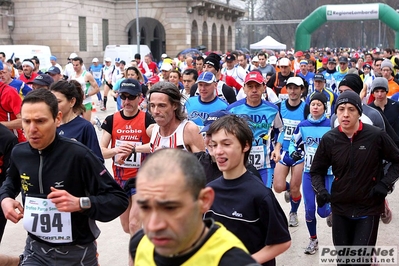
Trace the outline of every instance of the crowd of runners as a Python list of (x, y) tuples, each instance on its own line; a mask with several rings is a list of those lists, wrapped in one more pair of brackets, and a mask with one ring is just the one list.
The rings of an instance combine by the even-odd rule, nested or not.
[[(392, 216), (386, 197), (393, 189), (399, 173), (399, 57), (394, 49), (387, 48), (383, 50), (313, 49), (305, 51), (260, 52), (253, 56), (237, 51), (222, 55), (214, 53), (203, 55), (184, 54), (172, 59), (165, 53), (159, 63), (153, 62), (150, 54), (142, 58), (138, 53), (130, 63), (118, 58), (92, 59), (89, 67), (75, 52), (70, 55), (67, 66), (60, 67), (55, 56), (51, 57), (52, 67), (42, 74), (38, 58), (25, 59), (21, 62), (7, 61), (5, 53), (0, 53), (5, 61), (0, 63), (0, 120), (1, 140), (0, 198), (2, 212), (0, 216), (0, 242), (8, 220), (15, 223), (22, 220), (27, 234), (26, 245), (19, 258), (0, 257), (0, 265), (99, 265), (96, 241), (100, 233), (94, 221), (106, 222), (119, 217), (123, 231), (131, 236), (128, 255), (130, 265), (276, 265), (276, 258), (291, 247), (290, 227), (307, 226), (309, 241), (304, 253), (311, 256), (318, 253), (317, 222), (324, 218), (332, 230), (332, 241), (335, 246), (376, 246), (379, 223), (390, 223)], [(117, 110), (102, 121), (92, 113), (96, 108), (105, 112), (111, 99), (116, 101)], [(276, 193), (282, 193), (291, 209), (285, 214), (276, 198)], [(112, 159), (112, 172), (105, 169), (104, 160)], [(305, 217), (298, 217), (298, 208), (305, 208)], [(15, 199), (21, 193), (22, 203)]]

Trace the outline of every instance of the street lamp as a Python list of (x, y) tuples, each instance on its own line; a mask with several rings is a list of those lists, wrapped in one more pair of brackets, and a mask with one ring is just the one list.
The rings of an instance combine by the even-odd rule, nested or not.
[(138, 0), (136, 0), (136, 30), (137, 42), (136, 40), (137, 44), (137, 53), (140, 54), (140, 32), (139, 27), (140, 29), (139, 24), (139, 13)]
[(364, 44), (364, 21), (361, 21), (361, 47), (363, 50)]

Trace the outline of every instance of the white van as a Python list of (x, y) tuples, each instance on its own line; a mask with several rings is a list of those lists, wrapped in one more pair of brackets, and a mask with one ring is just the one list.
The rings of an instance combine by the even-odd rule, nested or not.
[[(110, 57), (112, 61), (113, 64), (116, 58), (120, 58), (120, 59), (125, 61), (127, 65), (133, 60), (134, 60), (134, 56), (137, 52), (137, 45), (107, 45), (105, 50), (104, 53), (104, 59), (108, 57)], [(144, 60), (144, 56), (146, 55), (151, 54), (151, 52), (150, 48), (146, 45), (140, 45), (140, 50), (141, 60)]]
[(45, 72), (50, 66), (51, 68), (50, 58), (52, 54), (49, 46), (37, 45), (0, 45), (0, 52), (4, 52), (6, 56), (6, 60), (11, 59), (20, 58), (21, 62), (25, 59), (30, 59), (35, 56), (39, 59), (40, 63), (40, 71)]

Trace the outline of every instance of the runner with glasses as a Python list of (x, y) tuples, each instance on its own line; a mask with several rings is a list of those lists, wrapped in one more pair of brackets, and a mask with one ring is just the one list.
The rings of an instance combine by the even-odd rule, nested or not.
[[(155, 122), (149, 114), (139, 110), (139, 104), (141, 100), (142, 92), (141, 86), (137, 80), (128, 78), (122, 81), (120, 85), (119, 95), (122, 101), (122, 110), (106, 117), (101, 127), (104, 129), (100, 144), (104, 159), (113, 158), (113, 168), (114, 178), (119, 185), (123, 188), (129, 179), (135, 179), (138, 170), (146, 155), (135, 151), (135, 147), (150, 142), (150, 134), (147, 134), (148, 127)], [(134, 198), (136, 192), (134, 188), (130, 188), (127, 192), (130, 199), (129, 208), (120, 217), (122, 226), (124, 231), (133, 235), (141, 226), (138, 216), (138, 210)], [(129, 220), (131, 225), (129, 227)], [(129, 215), (131, 209), (131, 215)]]
[(127, 99), (131, 101), (135, 100), (138, 96), (136, 95), (131, 95), (121, 94), (120, 96), (122, 100), (126, 100)]

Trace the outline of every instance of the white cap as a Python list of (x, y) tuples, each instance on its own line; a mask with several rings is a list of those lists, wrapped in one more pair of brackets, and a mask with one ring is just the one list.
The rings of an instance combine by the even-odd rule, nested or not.
[(95, 63), (99, 62), (99, 59), (97, 58), (93, 58), (92, 62)]
[(279, 61), (279, 66), (290, 66), (291, 62), (288, 58), (281, 58)]
[(269, 60), (269, 64), (273, 64), (272, 65), (274, 64), (274, 66), (277, 62), (277, 57), (275, 56), (270, 56)]
[(71, 53), (69, 57), (69, 59), (72, 59), (77, 57), (79, 56), (75, 53)]
[(172, 65), (168, 63), (163, 63), (161, 67), (161, 72), (163, 70), (167, 71), (171, 71), (172, 69)]
[(254, 56), (252, 59), (252, 62), (259, 62), (259, 60), (258, 56)]
[(303, 79), (300, 77), (291, 77), (287, 80), (286, 85), (287, 87), (290, 84), (295, 84), (297, 86), (304, 86)]
[(163, 53), (161, 56), (161, 58), (165, 58), (168, 57), (166, 53)]
[(112, 59), (109, 57), (107, 57), (103, 60), (106, 62), (112, 62)]

